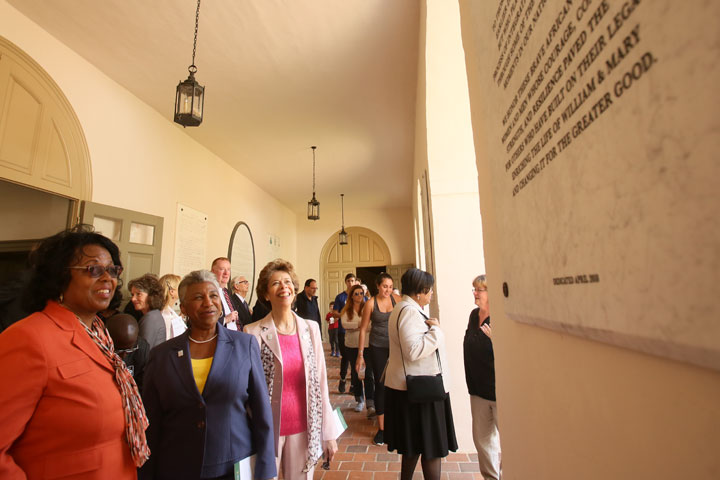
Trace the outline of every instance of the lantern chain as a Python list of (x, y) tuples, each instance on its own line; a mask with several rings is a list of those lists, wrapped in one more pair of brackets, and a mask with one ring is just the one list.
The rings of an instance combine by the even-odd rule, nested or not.
[(315, 196), (315, 183), (316, 185), (315, 178), (315, 167), (316, 163), (315, 156), (315, 152), (316, 146), (312, 146), (313, 156), (313, 199)]
[(193, 45), (192, 59), (192, 63), (188, 70), (193, 74), (197, 71), (197, 67), (195, 65), (196, 46), (197, 40), (198, 29), (199, 21), (199, 13), (201, 0), (198, 0), (196, 12), (195, 25)]

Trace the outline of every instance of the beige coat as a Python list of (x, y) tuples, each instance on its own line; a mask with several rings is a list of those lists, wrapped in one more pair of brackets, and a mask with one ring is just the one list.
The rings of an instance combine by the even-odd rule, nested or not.
[[(336, 428), (336, 423), (332, 421), (333, 408), (330, 404), (325, 360), (319, 328), (316, 322), (303, 319), (293, 312), (296, 319), (302, 354), (305, 361), (305, 372), (306, 378), (310, 378), (310, 369), (307, 361), (310, 348), (314, 351), (322, 401), (322, 440), (325, 441), (337, 439), (342, 432)], [(244, 332), (253, 335), (256, 339), (261, 349), (264, 342), (274, 354), (275, 362), (275, 371), (271, 404), (273, 416), (275, 444), (276, 452), (278, 451), (283, 376), (282, 371), (282, 356), (278, 339), (278, 334), (271, 313), (261, 320), (250, 324), (244, 327)], [(310, 402), (306, 388), (306, 396), (309, 416)]]
[[(393, 310), (388, 322), (389, 346), (389, 355), (385, 379), (385, 386), (397, 390), (407, 390), (405, 375), (433, 375), (440, 372), (435, 351), (439, 349), (444, 389), (448, 393), (450, 383), (448, 363), (446, 359), (444, 334), (440, 328), (434, 326), (428, 330), (421, 308), (410, 296), (403, 296), (402, 301), (397, 304)], [(403, 356), (405, 369), (403, 370)]]

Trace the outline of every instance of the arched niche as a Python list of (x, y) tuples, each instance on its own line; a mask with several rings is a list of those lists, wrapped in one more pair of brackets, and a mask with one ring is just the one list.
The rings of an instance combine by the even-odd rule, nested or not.
[(90, 200), (92, 195), (91, 164), (86, 140), (79, 121), (71, 105), (59, 87), (42, 67), (12, 42), (0, 36), (0, 177), (9, 181), (77, 200)]

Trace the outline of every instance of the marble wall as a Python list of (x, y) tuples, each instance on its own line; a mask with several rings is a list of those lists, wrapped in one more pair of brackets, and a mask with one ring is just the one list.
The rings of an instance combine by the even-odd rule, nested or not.
[(502, 278), (493, 279), (504, 291), (504, 310), (511, 319), (720, 370), (720, 304), (716, 301), (720, 263), (720, 189), (715, 184), (720, 177), (720, 164), (715, 159), (720, 146), (717, 86), (720, 82), (718, 61), (720, 3), (711, 1), (627, 0), (490, 0), (460, 2), (478, 161), (486, 164), (491, 175), (493, 200), (501, 248)]

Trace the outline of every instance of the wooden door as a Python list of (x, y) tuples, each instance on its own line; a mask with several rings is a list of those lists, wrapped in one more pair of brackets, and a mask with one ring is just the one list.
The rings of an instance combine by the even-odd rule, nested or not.
[[(150, 272), (159, 275), (161, 254), (163, 227), (164, 218), (130, 210), (84, 201), (81, 206), (80, 217), (82, 223), (93, 225), (97, 232), (101, 233), (115, 242), (119, 246), (124, 271), (121, 277), (125, 286), (129, 280)], [(123, 295), (125, 300), (129, 299), (129, 295), (123, 286)]]

